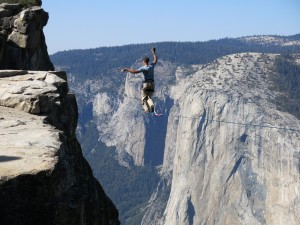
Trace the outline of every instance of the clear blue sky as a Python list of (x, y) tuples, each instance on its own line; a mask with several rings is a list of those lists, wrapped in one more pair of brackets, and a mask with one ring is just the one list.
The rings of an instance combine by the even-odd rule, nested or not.
[(128, 44), (157, 42), (164, 41), (204, 41), (228, 37), (237, 37), (264, 34), (291, 35), (300, 33), (300, 0), (154, 0), (150, 1), (140, 0), (87, 0), (83, 1), (65, 0), (43, 0), (43, 9), (49, 13), (50, 17), (48, 24), (44, 29), (49, 53), (51, 54), (61, 50), (94, 48), (105, 46), (118, 46)]

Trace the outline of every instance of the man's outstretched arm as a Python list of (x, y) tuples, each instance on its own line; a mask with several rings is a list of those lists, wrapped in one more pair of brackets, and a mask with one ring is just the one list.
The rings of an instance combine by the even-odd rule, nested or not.
[(155, 65), (157, 62), (157, 57), (156, 52), (156, 48), (152, 48), (151, 50), (153, 54), (154, 59), (153, 62)]
[(128, 68), (124, 68), (120, 71), (125, 72), (129, 72), (133, 74), (136, 74), (141, 72), (138, 70)]

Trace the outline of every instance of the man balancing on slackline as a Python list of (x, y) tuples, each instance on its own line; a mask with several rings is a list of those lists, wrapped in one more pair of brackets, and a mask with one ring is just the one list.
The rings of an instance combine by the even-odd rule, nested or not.
[(163, 114), (156, 114), (154, 104), (152, 98), (155, 90), (154, 77), (154, 69), (158, 60), (157, 61), (156, 49), (152, 47), (151, 52), (153, 53), (153, 57), (154, 57), (153, 61), (150, 65), (149, 62), (150, 61), (148, 56), (145, 56), (142, 61), (143, 65), (143, 66), (136, 70), (135, 69), (125, 68), (122, 69), (122, 72), (129, 72), (133, 74), (137, 74), (142, 72), (144, 76), (144, 81), (142, 85), (141, 94), (142, 105), (145, 112), (149, 113), (153, 113), (157, 116), (161, 116)]

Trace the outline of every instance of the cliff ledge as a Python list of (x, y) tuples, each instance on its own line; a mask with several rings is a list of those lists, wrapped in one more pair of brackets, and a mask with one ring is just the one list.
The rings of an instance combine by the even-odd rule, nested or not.
[(0, 203), (0, 224), (106, 224), (119, 224), (117, 210), (111, 201), (105, 194), (98, 181), (94, 178), (90, 167), (82, 155), (81, 148), (76, 138), (75, 132), (78, 114), (76, 100), (73, 94), (69, 92), (65, 72), (28, 71), (24, 70), (0, 70)]

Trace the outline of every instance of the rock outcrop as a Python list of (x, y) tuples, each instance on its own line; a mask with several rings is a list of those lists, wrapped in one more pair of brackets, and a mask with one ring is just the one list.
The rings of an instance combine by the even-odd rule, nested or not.
[(0, 74), (0, 196), (0, 224), (45, 224), (99, 224), (107, 225), (119, 224), (117, 210), (111, 201), (105, 194), (98, 181), (94, 178), (90, 167), (82, 155), (81, 148), (76, 138), (75, 132), (77, 121), (77, 107), (76, 100), (73, 94), (69, 92), (65, 73), (59, 72), (28, 71), (22, 70), (16, 71), (2, 70)]
[(0, 6), (0, 69), (27, 70), (42, 70), (46, 71), (51, 70), (55, 70), (49, 58), (47, 50), (43, 28), (48, 23), (48, 13), (43, 10), (40, 6), (36, 6), (25, 9), (23, 9), (21, 4), (14, 4), (2, 3)]

